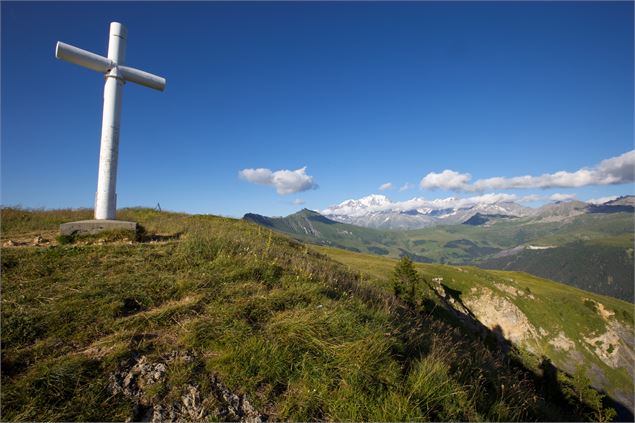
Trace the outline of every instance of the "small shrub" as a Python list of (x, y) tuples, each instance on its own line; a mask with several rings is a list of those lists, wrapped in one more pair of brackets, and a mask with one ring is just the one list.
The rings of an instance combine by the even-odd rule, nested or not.
[(595, 302), (595, 301), (587, 299), (585, 300), (584, 301), (584, 305), (588, 308), (594, 312), (597, 312), (597, 306)]
[(75, 241), (75, 237), (71, 235), (58, 235), (56, 238), (59, 244), (64, 245), (71, 244)]
[(579, 414), (588, 416), (590, 420), (601, 421), (599, 422), (611, 421), (617, 414), (613, 408), (608, 407), (604, 407), (603, 400), (605, 396), (590, 387), (591, 382), (586, 373), (586, 366), (578, 364), (572, 378), (567, 382), (563, 383), (562, 391), (574, 406), (578, 408)]

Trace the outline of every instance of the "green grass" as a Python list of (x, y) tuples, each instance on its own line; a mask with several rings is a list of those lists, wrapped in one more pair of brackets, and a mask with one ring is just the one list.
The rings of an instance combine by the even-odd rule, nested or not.
[[(433, 315), (423, 315), (408, 308), (394, 298), (380, 276), (390, 271), (389, 261), (367, 259), (364, 269), (348, 268), (302, 244), (247, 222), (210, 216), (193, 216), (142, 209), (127, 209), (117, 216), (122, 219), (138, 221), (150, 235), (164, 235), (163, 242), (116, 243), (2, 248), (2, 420), (121, 421), (133, 415), (134, 402), (107, 391), (109, 374), (119, 369), (121, 361), (141, 353), (154, 360), (174, 351), (186, 351), (194, 357), (194, 362), (170, 362), (166, 380), (144, 393), (148, 401), (163, 402), (178, 398), (183, 383), (197, 384), (203, 397), (211, 395), (209, 378), (216, 374), (233, 392), (245, 394), (258, 410), (266, 410), (272, 420), (402, 421), (421, 420), (556, 420), (581, 417), (564, 405), (550, 400), (534, 382), (532, 373), (511, 365), (500, 351), (488, 348), (478, 337)], [(83, 219), (87, 211), (33, 211), (2, 209), (3, 237), (54, 229), (61, 221)]]
[(34, 209), (24, 209), (16, 207), (2, 208), (2, 219), (0, 227), (2, 238), (14, 235), (20, 235), (44, 231), (57, 231), (60, 224), (72, 221), (93, 219), (93, 211), (90, 209), (64, 209), (56, 210)]
[[(612, 368), (608, 366), (586, 348), (582, 337), (605, 332), (608, 324), (595, 308), (589, 308), (588, 303), (602, 304), (607, 311), (614, 313), (614, 317), (633, 332), (633, 305), (612, 297), (592, 293), (563, 284), (536, 277), (526, 273), (486, 270), (468, 266), (455, 267), (442, 265), (417, 263), (416, 267), (420, 274), (429, 281), (440, 276), (444, 283), (452, 289), (461, 293), (462, 298), (472, 296), (471, 289), (488, 289), (508, 298), (523, 312), (534, 326), (545, 330), (549, 333), (532, 346), (537, 354), (549, 357), (560, 368), (572, 372), (571, 357), (547, 342), (561, 332), (574, 342), (588, 364), (592, 363), (601, 369), (608, 382), (603, 383), (603, 388), (610, 392), (623, 391), (633, 393), (632, 369)], [(313, 247), (344, 265), (352, 272), (361, 272), (361, 277), (369, 279), (373, 285), (389, 291), (393, 288), (390, 279), (397, 260), (388, 258), (384, 258), (326, 247)], [(510, 286), (522, 291), (524, 295), (511, 297), (499, 289), (496, 284)], [(602, 378), (595, 378), (596, 383), (601, 383)]]

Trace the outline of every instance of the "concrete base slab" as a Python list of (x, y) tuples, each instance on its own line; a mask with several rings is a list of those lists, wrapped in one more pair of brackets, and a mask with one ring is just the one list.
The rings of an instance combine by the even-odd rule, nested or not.
[(100, 232), (118, 230), (137, 231), (137, 223), (135, 222), (114, 220), (83, 220), (85, 221), (80, 221), (65, 223), (60, 225), (60, 234), (63, 236), (88, 235), (92, 235), (100, 233)]

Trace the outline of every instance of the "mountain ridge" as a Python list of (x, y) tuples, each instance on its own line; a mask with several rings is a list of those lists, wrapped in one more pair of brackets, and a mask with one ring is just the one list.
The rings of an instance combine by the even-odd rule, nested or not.
[(538, 208), (529, 208), (509, 200), (470, 203), (471, 200), (460, 199), (452, 197), (447, 199), (427, 201), (416, 198), (400, 203), (392, 203), (386, 196), (374, 194), (357, 200), (348, 200), (319, 212), (335, 221), (366, 227), (398, 230), (417, 229), (441, 225), (463, 223), (477, 214), (495, 215), (520, 218), (527, 217), (555, 221), (590, 212), (604, 213), (609, 212), (633, 212), (635, 204), (635, 196), (624, 196), (598, 205), (575, 200), (548, 203)]
[(603, 294), (610, 295), (632, 302), (634, 298), (633, 279), (633, 212), (627, 202), (632, 200), (627, 197), (616, 204), (587, 205), (576, 202), (563, 202), (551, 204), (530, 215), (521, 218), (502, 215), (489, 215), (477, 213), (459, 224), (443, 225), (412, 230), (390, 230), (364, 227), (336, 221), (315, 211), (303, 210), (286, 217), (268, 218), (253, 214), (245, 214), (245, 219), (285, 233), (305, 242), (391, 257), (409, 256), (415, 261), (427, 263), (470, 264), (485, 268), (523, 271)]

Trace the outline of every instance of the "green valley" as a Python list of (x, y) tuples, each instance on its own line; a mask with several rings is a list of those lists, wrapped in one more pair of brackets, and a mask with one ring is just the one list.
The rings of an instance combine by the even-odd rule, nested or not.
[(496, 219), (486, 225), (455, 224), (414, 230), (396, 231), (361, 227), (335, 222), (315, 212), (306, 209), (284, 218), (271, 218), (250, 214), (245, 215), (244, 219), (290, 235), (296, 239), (320, 245), (396, 258), (407, 256), (418, 262), (425, 263), (471, 264), (486, 268), (523, 271), (562, 282), (583, 289), (633, 302), (634, 263), (633, 259), (634, 225), (632, 212), (581, 214), (562, 219), (528, 217), (513, 219)]

